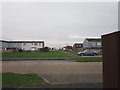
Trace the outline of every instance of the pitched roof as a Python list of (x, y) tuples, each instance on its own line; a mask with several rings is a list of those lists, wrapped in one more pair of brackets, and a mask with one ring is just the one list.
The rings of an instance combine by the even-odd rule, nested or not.
[(13, 43), (44, 43), (44, 41), (10, 41), (0, 40), (0, 42)]
[(72, 46), (64, 46), (66, 47), (62, 47), (65, 48), (72, 48)]
[(87, 41), (92, 42), (101, 42), (101, 38), (86, 38)]

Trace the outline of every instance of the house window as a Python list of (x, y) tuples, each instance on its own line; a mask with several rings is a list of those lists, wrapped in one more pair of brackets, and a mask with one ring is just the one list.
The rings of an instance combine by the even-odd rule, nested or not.
[(37, 43), (33, 44), (36, 45), (37, 45)]
[(92, 47), (96, 47), (96, 43), (90, 43), (90, 45), (88, 46)]
[(92, 43), (92, 45), (96, 45), (96, 43)]
[(97, 45), (101, 45), (101, 43), (97, 43)]

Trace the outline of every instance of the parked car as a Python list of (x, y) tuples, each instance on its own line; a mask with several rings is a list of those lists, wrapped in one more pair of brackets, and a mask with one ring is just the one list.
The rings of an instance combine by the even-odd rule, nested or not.
[(97, 51), (88, 49), (82, 52), (78, 52), (78, 55), (82, 56), (87, 55), (93, 55), (94, 56), (99, 54)]

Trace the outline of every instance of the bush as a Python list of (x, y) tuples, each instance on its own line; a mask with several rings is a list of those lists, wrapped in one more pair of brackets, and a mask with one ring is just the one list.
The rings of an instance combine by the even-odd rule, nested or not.
[(51, 50), (47, 47), (43, 47), (45, 48), (40, 48), (39, 51), (42, 52), (49, 52)]

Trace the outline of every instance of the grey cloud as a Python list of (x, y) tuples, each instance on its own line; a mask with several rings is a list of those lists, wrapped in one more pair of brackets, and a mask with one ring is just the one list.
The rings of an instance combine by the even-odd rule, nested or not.
[(3, 33), (3, 37), (4, 37), (16, 40), (31, 40), (44, 40), (48, 46), (55, 47), (59, 47), (63, 46), (67, 42), (71, 43), (69, 44), (71, 45), (75, 42), (82, 42), (84, 39), (84, 37), (100, 37), (101, 35), (102, 34), (116, 30), (117, 30), (118, 26), (118, 12), (117, 2), (103, 2), (105, 3), (99, 2), (83, 2), (63, 2), (39, 3), (25, 3), (20, 2), (22, 3), (4, 3), (2, 7), (2, 21), (3, 27), (2, 29)]

